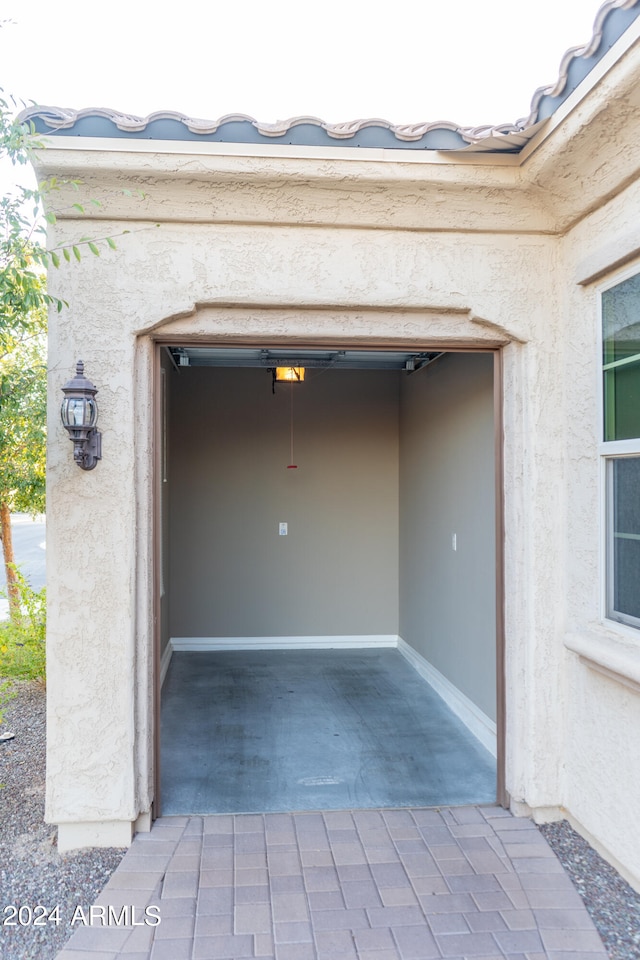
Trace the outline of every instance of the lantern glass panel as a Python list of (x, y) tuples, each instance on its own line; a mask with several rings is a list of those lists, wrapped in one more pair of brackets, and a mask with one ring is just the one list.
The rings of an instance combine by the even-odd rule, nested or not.
[(82, 398), (68, 398), (63, 401), (62, 410), (62, 420), (65, 425), (71, 427), (82, 427), (89, 428), (95, 425), (97, 418), (97, 403), (93, 400)]
[(93, 398), (86, 401), (85, 424), (90, 427), (94, 427), (97, 421), (98, 412), (97, 403)]

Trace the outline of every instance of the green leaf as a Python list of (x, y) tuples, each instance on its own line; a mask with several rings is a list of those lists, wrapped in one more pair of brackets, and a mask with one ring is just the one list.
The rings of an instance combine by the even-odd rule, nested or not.
[(94, 242), (90, 241), (89, 240), (88, 244), (90, 251), (96, 256), (100, 256), (100, 251), (96, 244)]
[(77, 210), (81, 213), (83, 214), (85, 213), (85, 209), (82, 205), (78, 203), (73, 203), (72, 208)]
[(77, 261), (81, 261), (81, 253), (78, 247), (74, 245), (72, 248), (73, 253)]
[(45, 213), (45, 220), (50, 224), (55, 224), (57, 221), (56, 215), (52, 212), (50, 211)]
[(68, 248), (64, 247), (62, 252), (66, 261), (69, 262), (71, 261), (71, 254)]
[(51, 251), (50, 255), (52, 263), (55, 268), (59, 268), (60, 264), (60, 259), (59, 257), (55, 252)]
[(114, 239), (110, 237), (106, 237), (106, 241), (109, 247), (113, 250), (117, 249), (117, 247)]

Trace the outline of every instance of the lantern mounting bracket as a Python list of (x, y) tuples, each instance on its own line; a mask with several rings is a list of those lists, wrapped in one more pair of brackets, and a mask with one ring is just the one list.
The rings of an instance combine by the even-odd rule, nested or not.
[(90, 431), (85, 441), (78, 443), (74, 443), (74, 460), (83, 470), (92, 470), (96, 465), (98, 460), (102, 459), (102, 448), (101, 444), (102, 434), (95, 429)]

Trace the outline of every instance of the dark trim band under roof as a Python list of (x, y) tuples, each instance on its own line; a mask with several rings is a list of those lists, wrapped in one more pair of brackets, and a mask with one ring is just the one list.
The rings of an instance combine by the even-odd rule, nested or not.
[(607, 0), (597, 13), (591, 40), (585, 45), (568, 50), (561, 62), (558, 80), (552, 85), (539, 88), (533, 96), (530, 115), (514, 123), (495, 126), (464, 127), (445, 121), (399, 125), (380, 119), (365, 119), (332, 125), (314, 117), (298, 117), (270, 124), (261, 122), (243, 114), (231, 114), (214, 121), (195, 119), (174, 111), (160, 111), (143, 118), (104, 108), (71, 109), (42, 106), (33, 106), (23, 111), (18, 119), (32, 122), (37, 133), (46, 135), (174, 141), (202, 141), (231, 143), (358, 147), (384, 149), (451, 151), (477, 149), (488, 152), (517, 153), (530, 138), (535, 126), (552, 115), (572, 93), (640, 14), (640, 0)]

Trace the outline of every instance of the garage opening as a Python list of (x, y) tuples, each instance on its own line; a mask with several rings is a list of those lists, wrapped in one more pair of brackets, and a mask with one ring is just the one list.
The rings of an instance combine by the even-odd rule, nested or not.
[(162, 414), (161, 513), (159, 810), (165, 815), (495, 802), (496, 796), (496, 470), (493, 354), (168, 345), (161, 350)]

